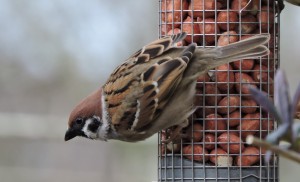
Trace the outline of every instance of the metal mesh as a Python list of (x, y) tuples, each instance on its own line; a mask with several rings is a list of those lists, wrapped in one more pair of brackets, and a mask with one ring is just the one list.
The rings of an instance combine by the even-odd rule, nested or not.
[(272, 98), (273, 94), (273, 83), (274, 73), (279, 64), (279, 17), (277, 1), (269, 0), (159, 0), (159, 37), (184, 31), (188, 33), (187, 38), (176, 46), (184, 46), (195, 41), (199, 47), (211, 47), (220, 46), (243, 39), (256, 34), (271, 33), (271, 39), (268, 44), (270, 55), (257, 59), (238, 61), (213, 69), (206, 75), (198, 79), (197, 92), (194, 103), (197, 108), (196, 112), (189, 118), (189, 126), (183, 129), (183, 137), (175, 143), (162, 143), (172, 133), (172, 128), (161, 132), (158, 141), (158, 181), (245, 181), (278, 181), (278, 158), (275, 154), (267, 165), (263, 160), (265, 153), (263, 149), (246, 145), (245, 137), (250, 134), (263, 138), (276, 127), (277, 123), (254, 102), (244, 85), (250, 84), (264, 91)]

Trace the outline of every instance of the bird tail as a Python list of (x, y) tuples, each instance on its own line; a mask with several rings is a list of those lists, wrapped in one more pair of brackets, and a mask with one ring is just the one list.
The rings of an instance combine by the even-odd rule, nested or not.
[(269, 54), (269, 49), (263, 45), (268, 42), (270, 38), (270, 34), (259, 34), (261, 35), (256, 35), (249, 38), (222, 47), (218, 47), (210, 49), (206, 49), (198, 48), (195, 52), (192, 60), (191, 60), (185, 73), (187, 77), (192, 76), (190, 77), (196, 78), (209, 70), (213, 69), (221, 65), (242, 59), (256, 58), (260, 56), (264, 56)]
[(196, 57), (200, 58), (201, 59), (205, 59), (212, 60), (207, 64), (211, 65), (207, 69), (212, 69), (218, 66), (234, 61), (241, 59), (243, 59), (256, 58), (260, 56), (264, 56), (269, 54), (269, 49), (265, 46), (263, 45), (268, 42), (270, 38), (269, 34), (259, 34), (261, 35), (256, 35), (249, 38), (222, 47), (218, 47), (208, 50), (204, 51), (200, 49), (196, 50)]

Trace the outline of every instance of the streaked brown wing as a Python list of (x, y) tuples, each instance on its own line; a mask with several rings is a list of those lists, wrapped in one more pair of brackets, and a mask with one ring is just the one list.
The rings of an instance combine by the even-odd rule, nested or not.
[(168, 99), (166, 99), (171, 93), (177, 85), (181, 78), (182, 73), (186, 67), (187, 62), (191, 56), (191, 54), (185, 55), (183, 52), (183, 57), (176, 58), (174, 59), (165, 55), (163, 59), (159, 59), (159, 56), (169, 49), (175, 43), (182, 40), (185, 36), (185, 34), (178, 34), (173, 36), (160, 39), (144, 47), (116, 69), (112, 74), (106, 84), (104, 85), (103, 90), (106, 95), (106, 100), (108, 112), (112, 119), (112, 124), (116, 130), (126, 129), (136, 130), (140, 130), (151, 122), (151, 121), (158, 114), (160, 109), (164, 106)]
[(167, 103), (173, 92), (176, 88), (181, 79), (182, 74), (185, 69), (187, 64), (180, 58), (170, 60), (165, 60), (156, 64), (149, 68), (146, 72), (141, 75), (142, 79), (141, 86), (143, 89), (142, 95), (138, 99), (138, 104), (136, 118), (132, 125), (131, 130), (142, 131), (150, 124), (152, 120), (158, 117), (161, 111)]
[(122, 64), (115, 69), (107, 82), (113, 81), (120, 76), (125, 74), (133, 69), (137, 66), (149, 66), (148, 62), (152, 60), (152, 59), (161, 55), (168, 50), (176, 43), (183, 40), (186, 36), (186, 33), (183, 32), (175, 35), (164, 37), (153, 42), (145, 46), (141, 49), (132, 55)]

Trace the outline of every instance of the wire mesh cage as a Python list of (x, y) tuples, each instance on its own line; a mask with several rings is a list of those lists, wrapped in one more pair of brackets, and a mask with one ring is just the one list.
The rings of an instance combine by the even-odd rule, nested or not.
[(197, 109), (189, 119), (189, 125), (182, 130), (182, 137), (172, 143), (163, 143), (172, 132), (172, 128), (159, 133), (158, 162), (158, 181), (247, 181), (251, 182), (258, 181), (278, 181), (278, 157), (274, 154), (270, 163), (265, 163), (263, 159), (266, 151), (260, 148), (246, 145), (245, 138), (250, 134), (262, 138), (276, 128), (276, 122), (252, 99), (246, 86), (250, 84), (265, 92), (272, 98), (273, 94), (273, 80), (275, 71), (279, 65), (279, 10), (277, 1), (269, 0), (159, 0), (159, 36), (172, 35), (182, 31), (187, 32), (188, 36), (175, 46), (184, 46), (194, 42), (201, 47), (208, 47), (223, 46), (246, 38), (256, 34), (269, 33), (271, 38), (267, 45), (270, 50), (270, 55), (257, 59), (238, 60), (232, 63), (220, 66), (203, 76), (198, 78), (197, 91), (194, 102)]

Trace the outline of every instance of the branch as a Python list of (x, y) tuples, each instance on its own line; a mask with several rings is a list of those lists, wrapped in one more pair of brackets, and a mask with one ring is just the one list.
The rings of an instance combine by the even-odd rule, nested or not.
[(280, 146), (273, 145), (265, 141), (255, 137), (251, 135), (249, 135), (246, 140), (246, 143), (249, 144), (261, 147), (262, 148), (266, 149), (283, 156), (293, 161), (300, 163), (300, 154), (290, 150), (285, 150), (279, 147)]

